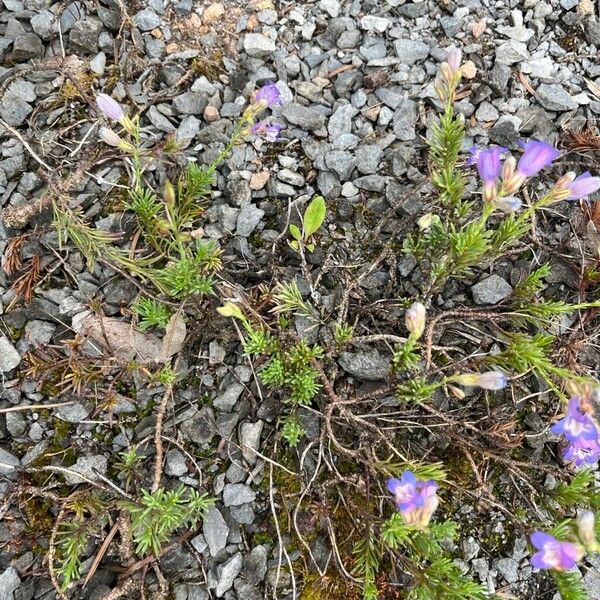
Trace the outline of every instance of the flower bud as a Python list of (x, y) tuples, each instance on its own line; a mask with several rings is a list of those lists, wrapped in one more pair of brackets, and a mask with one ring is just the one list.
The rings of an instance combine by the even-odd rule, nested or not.
[(457, 387), (452, 385), (448, 385), (448, 388), (450, 392), (451, 392), (453, 396), (460, 400), (464, 399), (466, 395), (465, 395), (464, 391)]
[(422, 336), (425, 326), (426, 312), (425, 306), (419, 302), (414, 302), (410, 308), (406, 310), (405, 317), (405, 324), (408, 330), (416, 340)]
[(575, 172), (569, 171), (564, 175), (556, 182), (555, 187), (561, 189), (567, 188), (568, 185), (575, 180), (577, 176)]
[(520, 199), (513, 196), (505, 196), (503, 197), (496, 198), (493, 202), (494, 207), (500, 210), (505, 213), (509, 213), (514, 212), (520, 209), (522, 205), (522, 201)]
[(478, 373), (469, 373), (455, 376), (453, 380), (458, 383), (464, 385), (480, 387), (480, 388), (493, 391), (503, 389), (507, 384), (507, 379), (505, 375), (498, 371), (488, 371), (490, 372)]
[(595, 529), (595, 516), (593, 512), (589, 510), (587, 510), (580, 513), (577, 518), (578, 533), (581, 541), (587, 550), (591, 552), (597, 552), (600, 546), (596, 540)]
[(449, 52), (447, 57), (446, 62), (450, 68), (453, 73), (457, 73), (460, 68), (462, 60), (462, 51), (459, 49), (454, 49)]
[(104, 115), (113, 120), (120, 121), (124, 118), (124, 113), (120, 104), (107, 94), (102, 93), (97, 95), (96, 100), (96, 104), (98, 108)]
[(485, 202), (493, 202), (497, 195), (497, 188), (494, 182), (485, 182), (484, 185), (483, 198)]
[(163, 192), (163, 198), (168, 207), (174, 207), (176, 200), (176, 196), (174, 188), (172, 184), (169, 180), (166, 180), (164, 185)]
[(121, 137), (115, 132), (111, 129), (104, 126), (100, 127), (98, 135), (105, 143), (111, 146), (115, 147), (119, 147), (123, 141)]
[(451, 69), (447, 62), (443, 62), (440, 67), (441, 74), (445, 81), (446, 81), (451, 84), (452, 83), (454, 78), (454, 74)]
[(510, 179), (513, 175), (515, 171), (516, 167), (516, 160), (514, 156), (509, 156), (504, 160), (502, 172), (502, 177), (505, 181)]
[(445, 102), (447, 98), (447, 93), (446, 88), (442, 81), (437, 79), (434, 83), (434, 90), (440, 100), (440, 101)]

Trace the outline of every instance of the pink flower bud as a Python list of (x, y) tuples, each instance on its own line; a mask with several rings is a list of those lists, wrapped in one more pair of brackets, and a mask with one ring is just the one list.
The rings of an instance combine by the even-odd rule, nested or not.
[(425, 327), (426, 311), (425, 306), (419, 302), (414, 302), (410, 308), (406, 310), (405, 317), (405, 325), (414, 338), (419, 339), (423, 333)]
[(124, 113), (120, 104), (107, 94), (102, 93), (97, 95), (96, 100), (96, 104), (98, 108), (104, 115), (113, 120), (120, 121), (124, 117)]
[(99, 130), (99, 138), (107, 144), (114, 147), (120, 147), (123, 141), (121, 137), (115, 132), (111, 129), (103, 126)]

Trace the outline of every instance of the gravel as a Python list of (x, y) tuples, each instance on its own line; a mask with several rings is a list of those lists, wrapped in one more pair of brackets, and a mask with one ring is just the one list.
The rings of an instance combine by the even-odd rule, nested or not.
[(0, 372), (6, 372), (11, 371), (19, 365), (21, 361), (21, 357), (19, 353), (10, 341), (4, 336), (0, 334)]
[(226, 507), (234, 506), (238, 506), (249, 502), (253, 502), (256, 497), (256, 493), (248, 486), (243, 484), (239, 484), (226, 484), (223, 490), (223, 502)]
[(577, 108), (577, 104), (563, 86), (556, 84), (541, 84), (536, 91), (537, 98), (541, 105), (545, 108), (552, 111), (567, 111)]
[(388, 375), (391, 363), (389, 358), (380, 356), (379, 352), (375, 349), (357, 352), (341, 352), (339, 362), (343, 369), (349, 374), (360, 379), (370, 381), (377, 381), (384, 380)]
[(14, 594), (19, 588), (21, 584), (21, 581), (15, 568), (10, 567), (0, 574), (0, 600), (16, 600), (17, 596)]
[(477, 305), (491, 305), (496, 304), (507, 298), (511, 295), (513, 290), (510, 284), (498, 275), (494, 274), (478, 283), (471, 288), (473, 299)]
[(202, 530), (204, 538), (208, 546), (211, 556), (216, 557), (226, 546), (230, 529), (220, 511), (215, 507), (211, 507), (207, 512), (204, 518)]

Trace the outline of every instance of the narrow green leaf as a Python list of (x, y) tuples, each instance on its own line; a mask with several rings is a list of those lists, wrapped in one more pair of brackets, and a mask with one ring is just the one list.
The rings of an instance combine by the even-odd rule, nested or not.
[(302, 238), (302, 234), (300, 230), (295, 224), (290, 224), (289, 229), (291, 234), (294, 239), (300, 241)]
[(309, 204), (305, 211), (303, 220), (304, 234), (306, 239), (312, 235), (320, 228), (324, 221), (326, 213), (326, 206), (324, 198), (321, 196), (317, 196)]

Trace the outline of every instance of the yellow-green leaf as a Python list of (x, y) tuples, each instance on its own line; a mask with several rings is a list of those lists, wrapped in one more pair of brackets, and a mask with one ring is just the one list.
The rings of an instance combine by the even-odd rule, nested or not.
[(303, 221), (304, 233), (305, 239), (306, 239), (315, 233), (321, 226), (325, 220), (326, 212), (326, 206), (324, 198), (321, 196), (317, 196), (309, 204), (305, 211)]
[(295, 224), (291, 224), (289, 228), (291, 234), (294, 239), (300, 241), (302, 238), (302, 234), (300, 230)]

